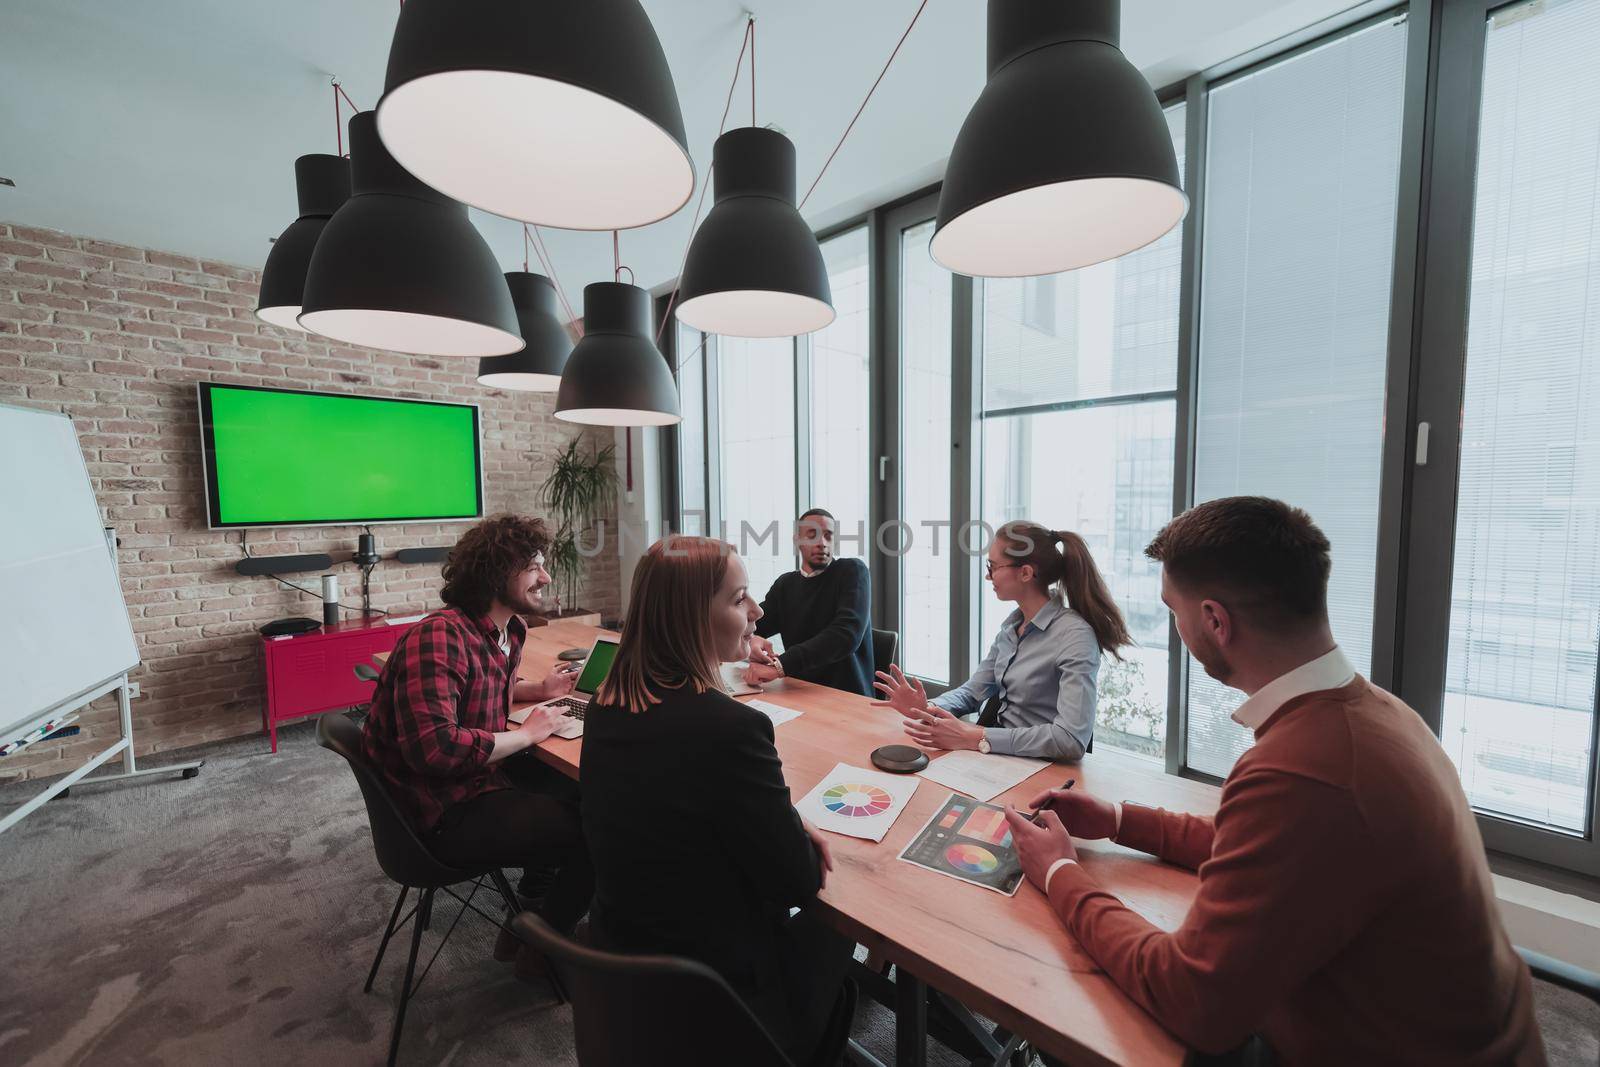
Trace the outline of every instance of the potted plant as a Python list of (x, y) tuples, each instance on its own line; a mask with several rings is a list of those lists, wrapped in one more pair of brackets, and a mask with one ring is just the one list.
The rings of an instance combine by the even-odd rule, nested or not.
[(599, 626), (599, 612), (575, 606), (577, 590), (584, 576), (586, 561), (580, 549), (580, 536), (602, 516), (615, 496), (617, 485), (613, 445), (585, 455), (579, 448), (579, 439), (573, 438), (556, 458), (553, 469), (541, 488), (543, 502), (555, 521), (556, 529), (546, 560), (555, 591), (555, 611), (548, 617), (580, 620)]

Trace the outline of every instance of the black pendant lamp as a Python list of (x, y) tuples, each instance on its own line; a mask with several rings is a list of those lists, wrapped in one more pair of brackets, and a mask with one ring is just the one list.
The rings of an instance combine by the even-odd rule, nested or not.
[(636, 228), (669, 216), (689, 200), (695, 181), (674, 81), (651, 22), (637, 0), (410, 0), (399, 13), (378, 113), (379, 130), (392, 155), (417, 177), (458, 200), (503, 216), (570, 229), (598, 230)]
[(1001, 277), (1042, 275), (1078, 268), (1124, 255), (1163, 236), (1184, 217), (1187, 205), (1168, 128), (1153, 90), (1120, 50), (1120, 0), (988, 0), (988, 82), (957, 135), (943, 181), (930, 255), (946, 269), (972, 276)]
[(350, 168), (348, 159), (328, 154), (306, 154), (295, 161), (295, 172), (299, 217), (286, 228), (273, 245), (262, 271), (256, 316), (272, 325), (304, 331), (296, 320), (300, 313), (307, 269), (314, 248), (328, 220), (350, 195)]
[(419, 182), (390, 156), (379, 139), (371, 111), (356, 114), (348, 121), (353, 195), (329, 220), (310, 260), (299, 323), (311, 332), (356, 345), (421, 355), (482, 357), (518, 351), (524, 346), (511, 296), (494, 254), (469, 221), (466, 207)]
[(713, 163), (714, 205), (692, 241), (681, 277), (677, 317), (702, 332), (744, 337), (778, 337), (809, 333), (829, 325), (835, 318), (828, 275), (816, 237), (796, 209), (795, 150), (791, 140), (775, 130), (751, 127), (730, 130), (715, 141)]
[(551, 280), (543, 275), (526, 272), (510, 272), (505, 275), (526, 347), (517, 353), (480, 358), (476, 380), (482, 385), (513, 390), (555, 392), (559, 387), (563, 370), (574, 345), (561, 317), (558, 296)]
[(584, 335), (573, 349), (562, 377), (555, 412), (557, 418), (576, 423), (617, 426), (663, 426), (681, 422), (678, 395), (672, 374), (650, 334), (650, 296), (643, 288), (616, 282), (590, 283), (584, 290)]

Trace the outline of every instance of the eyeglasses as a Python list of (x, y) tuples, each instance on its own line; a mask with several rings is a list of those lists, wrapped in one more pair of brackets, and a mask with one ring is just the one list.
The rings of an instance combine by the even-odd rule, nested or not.
[(992, 579), (994, 572), (998, 569), (1013, 568), (1023, 566), (1020, 564), (1008, 563), (996, 565), (991, 562), (986, 562), (986, 577)]

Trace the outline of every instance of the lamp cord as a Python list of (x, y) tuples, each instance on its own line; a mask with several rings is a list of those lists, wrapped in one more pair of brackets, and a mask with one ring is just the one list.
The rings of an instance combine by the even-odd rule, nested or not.
[(623, 265), (620, 261), (620, 254), (619, 231), (613, 229), (614, 267), (614, 281), (620, 283), (621, 274), (625, 269), (629, 274), (630, 280), (628, 284), (635, 285), (635, 274), (630, 266)]
[[(689, 230), (689, 234), (674, 284), (665, 307), (655, 340), (658, 348), (664, 335), (679, 293), (682, 274), (703, 207), (705, 196), (712, 183), (712, 167), (708, 166), (705, 178)], [(726, 99), (723, 115), (719, 124), (718, 137), (724, 132), (739, 74), (742, 68), (745, 51), (750, 46), (754, 31), (754, 16), (748, 18), (739, 53)]]
[(344, 125), (342, 118), (340, 98), (351, 107), (352, 111), (360, 113), (361, 109), (353, 102), (335, 76), (331, 80), (335, 107), (336, 141), (338, 154), (342, 159), (345, 155), (342, 140)]
[(835, 146), (804, 196), (800, 201), (798, 207), (802, 209), (837, 154), (892, 64), (898, 53), (926, 7), (929, 0), (921, 0), (920, 4), (869, 90)]
[[(580, 338), (583, 333), (583, 328), (576, 314), (555, 271), (553, 259), (545, 245), (538, 224), (531, 226), (531, 236), (535, 252), (539, 256), (542, 267), (546, 272), (557, 292), (558, 297), (566, 313), (569, 322)], [(524, 223), (524, 231), (528, 233), (528, 224)]]

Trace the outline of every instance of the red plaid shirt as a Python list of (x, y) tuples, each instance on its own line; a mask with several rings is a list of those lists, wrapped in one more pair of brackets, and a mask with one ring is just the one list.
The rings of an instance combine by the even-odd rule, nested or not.
[(364, 727), (363, 751), (392, 796), (420, 832), (430, 831), (447, 808), (489, 791), (510, 786), (497, 767), (489, 765), (494, 733), (508, 730), (507, 716), (526, 632), (524, 621), (514, 615), (508, 626), (510, 656), (501, 651), (496, 625), (486, 616), (471, 618), (451, 607), (435, 613), (411, 627), (399, 641), (380, 676)]

